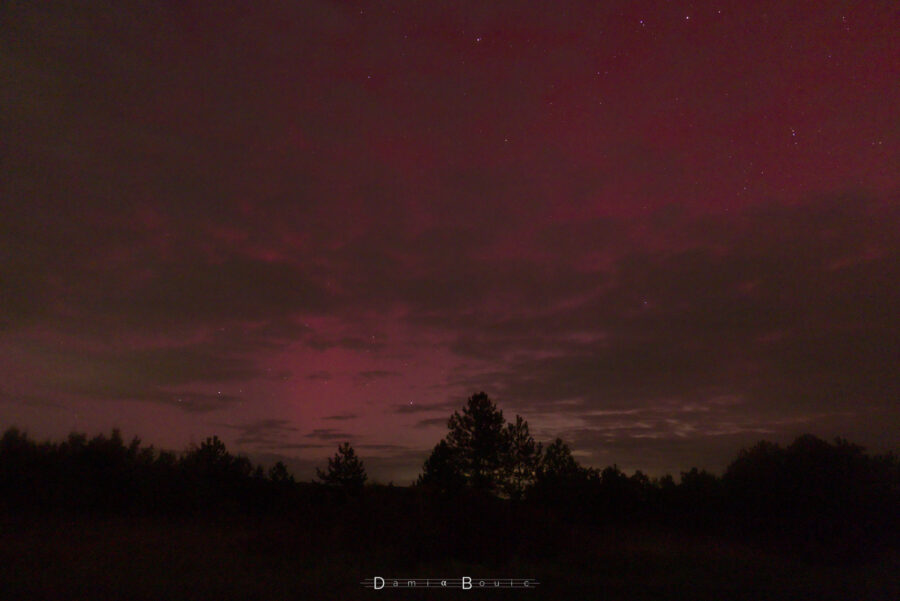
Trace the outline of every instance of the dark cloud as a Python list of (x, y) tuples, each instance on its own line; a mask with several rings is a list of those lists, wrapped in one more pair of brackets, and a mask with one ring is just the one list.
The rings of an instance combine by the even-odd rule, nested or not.
[[(44, 358), (41, 367), (47, 375), (42, 384), (46, 389), (93, 399), (141, 401), (171, 405), (192, 413), (214, 411), (243, 402), (241, 396), (236, 394), (234, 382), (253, 378), (260, 374), (251, 360), (220, 354), (203, 344), (186, 347), (155, 348), (124, 351), (92, 351), (58, 350), (37, 346), (31, 350)], [(198, 389), (211, 386), (223, 389), (211, 392)]]
[(285, 443), (285, 437), (298, 430), (289, 419), (264, 419), (247, 423), (234, 425), (224, 424), (228, 428), (237, 431), (238, 436), (235, 442), (239, 445), (252, 445), (263, 448), (282, 448)]
[(138, 400), (169, 404), (191, 413), (203, 413), (217, 411), (242, 402), (242, 398), (238, 396), (218, 393), (214, 394), (207, 394), (192, 392), (184, 393), (171, 393), (167, 396), (163, 393), (139, 397)]
[(292, 264), (251, 259), (241, 256), (230, 256), (222, 259), (213, 258), (203, 261), (178, 260), (172, 263), (155, 263), (146, 267), (144, 280), (137, 286), (125, 286), (107, 273), (98, 273), (91, 285), (80, 289), (90, 291), (90, 297), (82, 300), (90, 309), (108, 316), (119, 314), (120, 320), (141, 327), (170, 327), (178, 322), (219, 324), (289, 315), (298, 312), (323, 309), (329, 304), (328, 295)]
[(367, 371), (362, 371), (357, 374), (358, 377), (363, 380), (373, 380), (394, 377), (401, 376), (399, 372), (388, 370), (365, 370)]
[(16, 404), (29, 407), (39, 407), (54, 410), (58, 410), (67, 408), (65, 404), (40, 395), (25, 394), (15, 393), (0, 389), (0, 402)]
[(423, 419), (417, 422), (415, 426), (419, 427), (446, 426), (448, 422), (449, 417), (439, 417), (437, 418), (431, 418)]
[(328, 444), (306, 443), (296, 443), (286, 442), (282, 443), (274, 442), (273, 443), (261, 445), (264, 448), (269, 448), (275, 450), (280, 450), (284, 451), (313, 449), (326, 448), (330, 448), (333, 446)]
[[(505, 362), (506, 369), (463, 377), (457, 382), (470, 388), (489, 387), (520, 403), (539, 403), (585, 398), (600, 407), (626, 406), (668, 394), (696, 398), (725, 391), (775, 405), (785, 396), (801, 402), (802, 396), (836, 404), (887, 398), (897, 391), (890, 358), (898, 353), (896, 334), (900, 329), (895, 313), (887, 308), (900, 300), (898, 248), (893, 232), (898, 223), (896, 212), (883, 210), (863, 197), (843, 197), (840, 204), (828, 200), (793, 208), (776, 208), (717, 219), (701, 218), (702, 231), (716, 232), (707, 239), (694, 237), (691, 249), (626, 255), (615, 264), (613, 275), (605, 289), (559, 311), (516, 318), (498, 317), (484, 332), (475, 324), (459, 324), (454, 350), (478, 358), (519, 354)], [(783, 222), (801, 219), (816, 226), (787, 230)], [(723, 231), (733, 231), (727, 241), (717, 239)]]
[(356, 448), (367, 450), (392, 451), (404, 451), (408, 450), (408, 447), (400, 445), (384, 444), (359, 444)]
[(338, 414), (324, 417), (323, 420), (343, 421), (357, 419), (359, 415), (351, 413), (347, 413), (343, 414)]
[[(814, 431), (829, 416), (840, 416), (845, 424), (863, 419), (860, 412), (886, 406), (900, 393), (891, 358), (900, 354), (900, 323), (889, 307), (900, 303), (900, 245), (897, 236), (900, 226), (896, 209), (859, 193), (814, 198), (795, 206), (770, 205), (717, 216), (679, 214), (680, 228), (675, 232), (659, 232), (657, 240), (671, 239), (656, 250), (627, 253), (615, 261), (595, 289), (587, 287), (581, 299), (551, 311), (511, 316), (486, 312), (474, 319), (468, 314), (453, 321), (454, 351), (493, 367), (482, 370), (460, 370), (449, 382), (462, 390), (488, 390), (506, 406), (533, 417), (533, 423), (561, 418), (586, 426), (568, 431), (585, 450), (618, 449), (630, 453), (621, 441), (633, 439), (658, 450), (660, 457), (683, 446), (682, 458), (693, 457), (690, 443), (670, 443), (674, 439), (714, 439), (693, 449), (721, 449), (763, 436), (779, 437), (805, 423)], [(437, 418), (419, 423), (424, 426), (440, 423)], [(662, 465), (656, 458), (647, 465)]]
[(355, 435), (329, 428), (320, 428), (303, 435), (308, 438), (315, 438), (327, 441), (338, 440), (345, 440), (349, 441), (353, 439)]

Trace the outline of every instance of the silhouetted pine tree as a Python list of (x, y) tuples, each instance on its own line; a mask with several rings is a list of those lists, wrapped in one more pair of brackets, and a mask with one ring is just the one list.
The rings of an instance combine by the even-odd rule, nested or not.
[(502, 488), (506, 494), (515, 499), (521, 498), (526, 490), (534, 484), (542, 457), (542, 445), (536, 442), (529, 432), (528, 424), (521, 416), (517, 415), (515, 424), (509, 422), (505, 431), (506, 439)]
[(350, 490), (356, 490), (362, 487), (367, 478), (363, 465), (348, 442), (344, 442), (338, 449), (334, 457), (329, 459), (327, 473), (318, 468), (316, 468), (317, 476), (326, 484)]

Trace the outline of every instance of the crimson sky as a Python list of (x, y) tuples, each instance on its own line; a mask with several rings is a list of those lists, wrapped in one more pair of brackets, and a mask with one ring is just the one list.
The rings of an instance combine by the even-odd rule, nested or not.
[(446, 429), (446, 419), (472, 393), (485, 390), (510, 419), (521, 413), (540, 441), (562, 436), (584, 464), (677, 473), (694, 465), (720, 471), (739, 448), (762, 438), (783, 442), (803, 432), (848, 438), (875, 450), (897, 449), (900, 426), (900, 197), (898, 193), (898, 12), (893, 2), (523, 2), (159, 2), (72, 6), (12, 2), (0, 8), (3, 85), (0, 89), (0, 426), (18, 425), (40, 439), (119, 429), (176, 451), (216, 433), (231, 449), (269, 463), (282, 456), (302, 479), (349, 439), (376, 479), (409, 482)]

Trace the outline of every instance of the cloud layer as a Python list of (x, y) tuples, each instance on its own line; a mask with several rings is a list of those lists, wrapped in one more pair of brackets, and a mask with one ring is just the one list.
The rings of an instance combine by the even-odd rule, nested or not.
[(0, 420), (36, 428), (47, 436), (126, 423), (140, 424), (142, 438), (180, 444), (214, 432), (248, 452), (323, 462), (331, 446), (348, 439), (380, 465), (381, 477), (414, 474), (450, 416), (473, 391), (486, 390), (512, 418), (518, 412), (546, 439), (562, 434), (586, 460), (660, 470), (698, 464), (718, 468), (740, 445), (759, 437), (782, 439), (809, 429), (821, 435), (849, 435), (877, 449), (895, 445), (888, 427), (898, 422), (896, 360), (900, 353), (900, 227), (894, 106), (898, 84), (887, 66), (892, 31), (880, 8), (826, 6), (812, 15), (781, 3), (729, 11), (699, 9), (687, 19), (668, 3), (580, 6), (566, 12), (525, 5), (514, 14), (478, 2), (452, 8), (401, 3), (361, 7), (326, 3), (244, 9), (127, 4), (111, 9), (18, 6), (7, 8), (2, 64), (12, 83), (3, 89), (0, 246)]

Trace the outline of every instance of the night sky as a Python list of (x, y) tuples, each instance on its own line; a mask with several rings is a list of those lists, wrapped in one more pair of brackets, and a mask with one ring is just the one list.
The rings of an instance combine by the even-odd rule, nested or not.
[(849, 438), (875, 452), (900, 448), (900, 197), (898, 185), (899, 12), (894, 2), (778, 2), (476, 2), (88, 3), (2, 3), (0, 28), (0, 427), (17, 426), (40, 440), (119, 429), (157, 447), (181, 450), (216, 433), (234, 451), (268, 464), (281, 457), (306, 480), (347, 439), (376, 480), (409, 483), (446, 430), (446, 418), (474, 392), (485, 390), (511, 420), (521, 413), (541, 442), (561, 436), (585, 465), (672, 474), (696, 466), (720, 472), (741, 447), (765, 439), (783, 443), (804, 432)]

